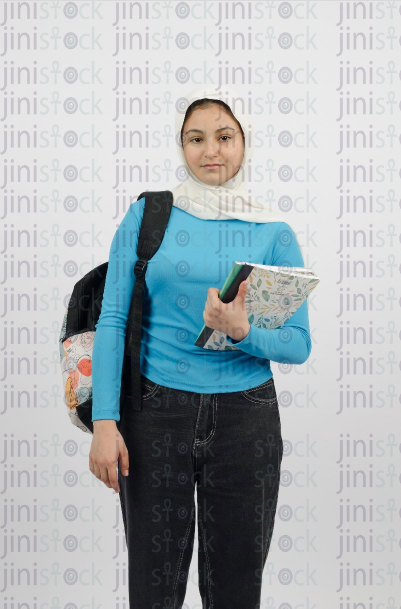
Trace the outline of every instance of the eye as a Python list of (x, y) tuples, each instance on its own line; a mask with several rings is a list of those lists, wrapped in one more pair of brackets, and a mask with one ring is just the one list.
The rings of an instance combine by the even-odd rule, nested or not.
[[(222, 141), (226, 142), (232, 139), (230, 135), (223, 135), (218, 139), (223, 138), (228, 138)], [(193, 142), (198, 143), (198, 141), (202, 139), (200, 136), (198, 136), (191, 139), (190, 142)]]

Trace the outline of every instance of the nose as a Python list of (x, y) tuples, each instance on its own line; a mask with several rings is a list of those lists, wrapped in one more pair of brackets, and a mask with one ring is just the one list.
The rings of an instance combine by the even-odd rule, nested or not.
[(206, 147), (204, 153), (204, 155), (207, 160), (212, 159), (213, 161), (220, 162), (214, 157), (219, 157), (220, 153), (220, 149), (221, 147), (219, 142), (209, 141), (207, 142), (206, 143)]

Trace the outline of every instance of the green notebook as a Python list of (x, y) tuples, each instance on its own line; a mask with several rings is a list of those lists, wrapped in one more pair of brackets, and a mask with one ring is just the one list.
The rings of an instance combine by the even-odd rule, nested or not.
[[(264, 265), (236, 261), (233, 266), (219, 294), (220, 300), (225, 303), (233, 302), (238, 292), (239, 286), (246, 278), (249, 282), (245, 300), (245, 306), (249, 323), (259, 328), (272, 329), (281, 327), (292, 315), (317, 285), (320, 280), (311, 268), (297, 267), (284, 267)], [(195, 343), (196, 346), (213, 350), (240, 350), (227, 341), (227, 335), (223, 332), (209, 328), (204, 324)]]

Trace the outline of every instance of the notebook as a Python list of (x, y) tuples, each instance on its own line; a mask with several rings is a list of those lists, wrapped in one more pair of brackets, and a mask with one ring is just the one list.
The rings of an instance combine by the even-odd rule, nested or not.
[[(224, 303), (232, 302), (238, 293), (239, 285), (247, 278), (249, 282), (245, 299), (245, 306), (249, 323), (259, 328), (274, 329), (281, 327), (292, 315), (314, 289), (320, 281), (311, 268), (297, 267), (283, 267), (248, 263), (236, 261), (233, 266), (219, 294), (220, 300)], [(239, 350), (239, 348), (227, 341), (227, 335), (223, 332), (209, 328), (204, 324), (194, 345), (207, 349), (216, 350)]]

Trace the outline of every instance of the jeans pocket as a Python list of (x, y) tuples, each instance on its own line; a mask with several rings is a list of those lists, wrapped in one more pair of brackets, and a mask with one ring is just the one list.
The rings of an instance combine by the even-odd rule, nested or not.
[(140, 381), (141, 379), (141, 392), (142, 400), (147, 400), (151, 398), (156, 396), (161, 386), (161, 385), (157, 384), (149, 379), (145, 377), (141, 374)]
[(141, 375), (140, 377), (140, 381), (141, 403), (134, 402), (132, 393), (131, 386), (127, 387), (126, 381), (122, 386), (120, 402), (120, 412), (122, 413), (122, 417), (127, 416), (132, 413), (137, 411), (141, 411), (144, 403), (154, 397), (158, 392), (161, 386)]
[(146, 391), (142, 398), (145, 414), (149, 414), (153, 418), (161, 418), (170, 419), (184, 417), (188, 417), (190, 413), (190, 407), (188, 403), (189, 399), (186, 394), (186, 390), (180, 390), (158, 385), (152, 382), (148, 386), (148, 379), (145, 378), (142, 391)]
[(269, 380), (254, 388), (242, 391), (241, 394), (246, 400), (256, 405), (262, 406), (264, 405), (273, 407), (277, 405), (278, 406), (277, 398), (273, 378), (270, 378)]
[(166, 387), (160, 387), (161, 391), (152, 395), (152, 399), (147, 403), (146, 410), (153, 419), (166, 419), (188, 418), (191, 412), (188, 405), (180, 401), (179, 397), (183, 395), (183, 392)]

